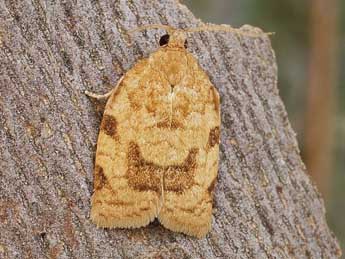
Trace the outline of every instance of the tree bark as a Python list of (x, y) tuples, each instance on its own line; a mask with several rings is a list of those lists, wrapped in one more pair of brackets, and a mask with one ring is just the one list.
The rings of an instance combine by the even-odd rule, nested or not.
[[(1, 139), (0, 190), (0, 258), (234, 258), (333, 258), (341, 255), (340, 249), (334, 236), (327, 226), (323, 201), (308, 176), (300, 156), (296, 139), (277, 89), (277, 70), (274, 53), (267, 35), (255, 38), (227, 32), (195, 33), (188, 38), (188, 46), (221, 94), (222, 111), (221, 150), (218, 182), (215, 194), (213, 228), (206, 238), (200, 240), (164, 229), (157, 221), (144, 228), (127, 230), (119, 229), (99, 229), (89, 220), (93, 165), (97, 135), (104, 105), (85, 97), (83, 91), (88, 90), (100, 93), (108, 92), (120, 77), (137, 61), (155, 50), (163, 31), (149, 31), (129, 36), (126, 31), (144, 24), (161, 23), (179, 27), (193, 27), (201, 24), (185, 6), (173, 0), (148, 1), (52, 1), (28, 0), (20, 1), (0, 0), (0, 135)], [(249, 25), (242, 29), (250, 32), (259, 30)]]

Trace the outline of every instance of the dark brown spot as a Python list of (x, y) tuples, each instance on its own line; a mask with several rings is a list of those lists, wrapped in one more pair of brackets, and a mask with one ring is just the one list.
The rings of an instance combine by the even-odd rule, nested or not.
[(162, 46), (168, 44), (170, 36), (168, 35), (170, 34), (166, 34), (164, 35), (160, 38), (159, 45)]
[(213, 128), (212, 128), (209, 133), (208, 146), (207, 144), (208, 148), (211, 148), (217, 144), (219, 144), (220, 132), (219, 127), (217, 126)]
[(180, 165), (160, 166), (152, 162), (145, 160), (142, 156), (139, 147), (136, 143), (132, 142), (129, 144), (128, 161), (128, 168), (126, 176), (129, 185), (133, 188), (140, 191), (147, 191), (149, 190), (157, 192), (161, 192), (161, 180), (164, 176), (164, 190), (180, 193), (191, 187), (194, 183), (194, 176), (197, 165), (196, 162), (196, 156), (199, 150), (195, 148), (190, 150), (188, 155), (184, 162)]
[(210, 195), (211, 197), (213, 194), (213, 193), (215, 186), (217, 178), (216, 176), (212, 181), (209, 187), (208, 188), (208, 192)]
[(114, 138), (114, 139), (118, 139), (117, 130), (117, 123), (116, 119), (112, 116), (110, 115), (106, 115), (106, 113), (103, 117), (103, 119), (101, 125), (101, 129), (105, 134), (110, 136)]
[(94, 171), (94, 190), (99, 190), (103, 188), (107, 181), (105, 174), (104, 176), (104, 171), (102, 167), (98, 165), (96, 165)]

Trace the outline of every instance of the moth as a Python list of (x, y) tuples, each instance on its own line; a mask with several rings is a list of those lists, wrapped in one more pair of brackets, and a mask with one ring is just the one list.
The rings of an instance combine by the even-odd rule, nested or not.
[(177, 29), (163, 25), (148, 25), (138, 30), (157, 28), (165, 29), (168, 33), (160, 38), (160, 47), (148, 57), (138, 61), (119, 81), (115, 88), (105, 95), (98, 95), (88, 92), (89, 96), (97, 98), (108, 98), (100, 128), (97, 146), (94, 175), (94, 191), (92, 197), (91, 219), (98, 227), (113, 228), (135, 228), (145, 226), (157, 218), (165, 228), (200, 238), (205, 236), (211, 228), (213, 194), (218, 172), (220, 133), (220, 101), (218, 92), (211, 82), (207, 74), (200, 66), (198, 62), (186, 48), (186, 35), (190, 32), (206, 30), (232, 30), (219, 25), (186, 29)]

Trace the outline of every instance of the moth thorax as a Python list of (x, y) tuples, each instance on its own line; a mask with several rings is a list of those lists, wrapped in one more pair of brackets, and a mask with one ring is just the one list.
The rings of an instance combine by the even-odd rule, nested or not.
[(186, 39), (186, 34), (182, 31), (176, 31), (178, 30), (170, 32), (170, 36), (168, 45), (169, 47), (180, 48), (184, 48), (185, 43)]

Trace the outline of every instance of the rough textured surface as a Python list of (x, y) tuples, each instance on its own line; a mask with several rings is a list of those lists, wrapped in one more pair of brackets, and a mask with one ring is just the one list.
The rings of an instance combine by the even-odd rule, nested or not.
[(125, 30), (149, 23), (165, 23), (175, 26), (194, 26), (199, 23), (187, 9), (175, 1), (78, 1), (50, 1), (28, 0), (20, 1), (0, 0), (0, 139), (0, 258), (7, 258), (112, 258), (126, 258), (141, 257), (172, 258), (259, 257), (333, 258), (340, 254), (339, 245), (326, 224), (324, 206), (320, 196), (310, 181), (300, 157), (295, 136), (277, 90), (277, 71), (274, 54), (267, 37), (253, 39), (231, 33), (199, 33), (189, 38), (188, 46), (220, 92), (222, 107), (221, 152), (218, 184), (215, 190), (215, 205), (213, 229), (205, 239), (200, 240), (166, 230), (155, 222), (148, 227), (135, 230), (98, 230), (89, 218), (93, 163), (97, 135), (104, 106), (92, 101), (82, 93), (86, 89), (101, 93), (107, 92), (136, 61), (155, 50), (163, 31), (153, 31), (137, 34), (131, 45)]

